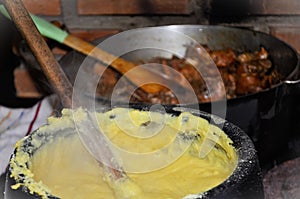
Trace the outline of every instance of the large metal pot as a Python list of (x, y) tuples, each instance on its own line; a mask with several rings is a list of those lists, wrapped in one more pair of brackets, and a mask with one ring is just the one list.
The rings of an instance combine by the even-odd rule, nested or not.
[[(158, 41), (168, 49), (172, 49), (175, 51), (182, 51), (182, 56), (185, 51), (186, 42), (170, 35), (163, 35), (160, 28), (165, 28), (183, 33), (188, 36), (207, 46), (213, 50), (230, 48), (236, 51), (254, 51), (263, 46), (269, 53), (271, 60), (284, 79), (281, 83), (269, 89), (253, 94), (228, 100), (227, 104), (226, 119), (242, 128), (252, 139), (258, 151), (259, 158), (262, 166), (267, 168), (272, 165), (274, 161), (279, 160), (281, 155), (287, 148), (288, 141), (294, 119), (292, 118), (294, 101), (290, 94), (296, 92), (293, 90), (299, 90), (299, 82), (294, 80), (298, 78), (299, 64), (299, 60), (296, 51), (284, 42), (269, 35), (251, 30), (238, 28), (219, 26), (187, 25), (175, 25), (171, 26), (145, 28), (152, 31), (142, 39), (135, 35), (140, 29), (130, 31), (134, 34), (126, 39), (127, 44)], [(70, 79), (74, 81), (76, 75), (76, 71), (86, 57), (77, 52), (73, 51), (62, 58), (60, 62)], [(147, 60), (151, 58), (163, 54), (158, 54), (149, 50), (147, 53), (138, 54), (138, 57), (130, 56), (125, 58), (133, 60)], [(200, 110), (211, 112), (211, 103), (199, 103)], [(106, 50), (112, 53), (123, 44), (115, 43), (114, 45), (108, 46)], [(97, 40), (96, 44), (103, 40)], [(165, 40), (160, 38), (167, 38)]]

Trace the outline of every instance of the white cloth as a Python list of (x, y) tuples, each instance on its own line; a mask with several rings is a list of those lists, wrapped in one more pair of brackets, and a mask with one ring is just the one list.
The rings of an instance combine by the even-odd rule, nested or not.
[(9, 162), (9, 159), (14, 149), (16, 142), (31, 132), (35, 130), (42, 125), (46, 124), (48, 117), (53, 114), (56, 98), (57, 97), (53, 95), (43, 99), (31, 108), (9, 108), (0, 106), (0, 175), (4, 173), (6, 169)]

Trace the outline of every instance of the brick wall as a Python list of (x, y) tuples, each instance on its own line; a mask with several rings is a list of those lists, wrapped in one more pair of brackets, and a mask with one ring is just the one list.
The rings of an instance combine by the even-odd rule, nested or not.
[(33, 13), (41, 16), (48, 20), (58, 20), (65, 24), (71, 33), (83, 38), (89, 40), (115, 33), (123, 30), (140, 27), (174, 24), (218, 24), (242, 27), (246, 27), (271, 34), (285, 41), (293, 46), (300, 52), (300, 12), (300, 0), (205, 0), (107, 0), (23, 0), (27, 8)]
[(208, 24), (207, 18), (202, 16), (207, 8), (207, 2), (198, 2), (195, 0), (124, 0), (64, 0), (22, 0), (29, 11), (42, 17), (50, 21), (52, 20), (56, 20), (60, 21), (66, 25), (70, 32), (85, 39), (95, 38), (112, 34), (120, 31), (138, 27), (153, 26), (175, 24)]
[(300, 53), (300, 40), (297, 38), (300, 38), (300, 0), (210, 0), (209, 23), (212, 24), (219, 24), (235, 26), (246, 27), (267, 33), (279, 38), (285, 41), (292, 46)]

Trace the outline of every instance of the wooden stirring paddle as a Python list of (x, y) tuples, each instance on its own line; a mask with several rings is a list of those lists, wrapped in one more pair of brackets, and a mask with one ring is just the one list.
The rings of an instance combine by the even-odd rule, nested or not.
[[(125, 76), (129, 81), (138, 86), (147, 93), (157, 93), (165, 89), (165, 87), (169, 88), (172, 87), (177, 86), (179, 90), (185, 89), (189, 91), (193, 91), (191, 87), (187, 81), (174, 81), (174, 75), (179, 79), (179, 75), (171, 69), (172, 74), (168, 75), (162, 73), (151, 69), (146, 67), (136, 67), (136, 64), (111, 54), (97, 47), (92, 44), (72, 35), (41, 18), (31, 14), (31, 17), (37, 28), (42, 35), (70, 47), (75, 50), (84, 54), (92, 57), (100, 61), (105, 64), (109, 65)], [(0, 12), (9, 18), (8, 14), (4, 7), (0, 5)], [(135, 67), (135, 73), (126, 73), (129, 71)], [(143, 84), (146, 82), (156, 82), (149, 84)]]
[[(72, 108), (72, 93), (73, 89), (71, 84), (64, 73), (44, 40), (37, 29), (29, 15), (21, 0), (5, 0), (5, 4), (7, 8), (9, 13), (20, 32), (23, 36), (27, 42), (33, 53), (41, 66), (41, 68), (51, 84), (52, 84), (64, 107), (68, 108)], [(107, 171), (112, 180), (124, 179), (128, 178), (124, 171), (122, 171), (120, 166), (109, 167), (102, 163), (105, 171)], [(101, 135), (101, 133), (94, 123), (90, 122), (93, 122), (88, 120), (86, 121), (92, 124), (83, 124), (85, 125), (83, 130), (93, 134)], [(107, 158), (103, 161), (107, 161), (114, 158), (111, 151), (107, 147), (106, 149), (106, 144), (98, 143), (104, 152), (105, 156), (100, 158)], [(87, 148), (91, 146), (86, 143), (86, 138), (82, 139)], [(87, 128), (93, 126), (95, 128)]]

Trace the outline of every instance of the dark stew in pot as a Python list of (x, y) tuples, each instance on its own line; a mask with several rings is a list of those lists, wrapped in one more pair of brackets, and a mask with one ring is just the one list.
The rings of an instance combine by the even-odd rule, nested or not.
[[(169, 67), (160, 67), (161, 72), (167, 74), (171, 67), (181, 73), (186, 78), (193, 88), (200, 103), (219, 100), (224, 98), (231, 99), (236, 97), (258, 92), (271, 87), (280, 82), (282, 78), (271, 61), (268, 53), (265, 48), (262, 47), (254, 52), (235, 52), (231, 49), (216, 50), (212, 50), (207, 47), (192, 47), (187, 48), (185, 59), (174, 56), (171, 58), (156, 57), (146, 63), (158, 63)], [(164, 91), (154, 94), (149, 94), (140, 89), (137, 89), (131, 94), (130, 101), (133, 102), (159, 103), (164, 104), (175, 104), (179, 103), (175, 95), (167, 87)], [(110, 98), (113, 89), (120, 77), (120, 75), (112, 69), (107, 68), (102, 75), (98, 85), (97, 92), (102, 98), (105, 97)], [(201, 55), (204, 49), (207, 52), (217, 67), (217, 71), (214, 67), (205, 66), (204, 68), (195, 57)], [(128, 88), (133, 86), (128, 82), (123, 85), (121, 90), (118, 90), (119, 95), (128, 95)], [(194, 67), (195, 63), (201, 66), (201, 75)], [(224, 83), (226, 94), (223, 91), (222, 82)], [(96, 67), (98, 71), (102, 70), (101, 67)], [(210, 90), (206, 89), (209, 85)]]

